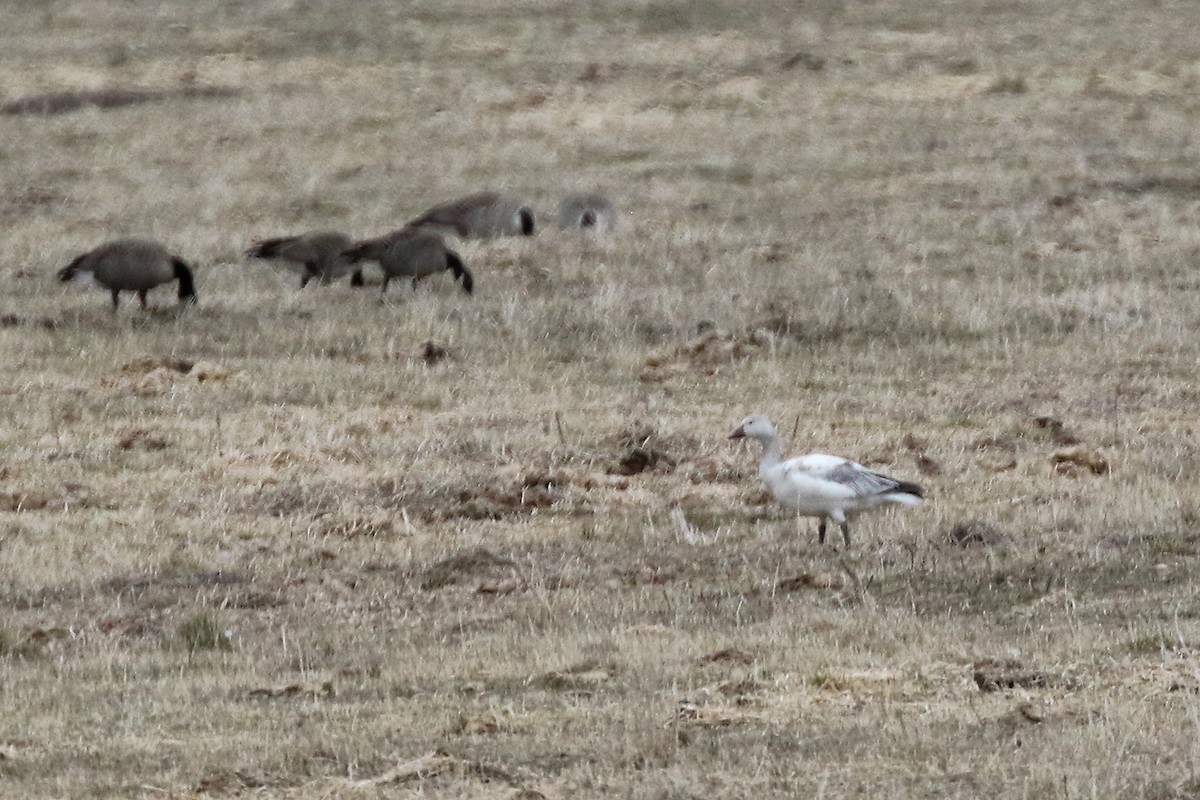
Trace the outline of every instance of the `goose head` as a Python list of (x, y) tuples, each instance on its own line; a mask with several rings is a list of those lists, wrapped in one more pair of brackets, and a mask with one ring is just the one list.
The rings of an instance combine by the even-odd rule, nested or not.
[(740, 439), (747, 438), (766, 443), (775, 439), (778, 435), (775, 427), (766, 416), (753, 414), (744, 418), (737, 429), (730, 435), (728, 439)]

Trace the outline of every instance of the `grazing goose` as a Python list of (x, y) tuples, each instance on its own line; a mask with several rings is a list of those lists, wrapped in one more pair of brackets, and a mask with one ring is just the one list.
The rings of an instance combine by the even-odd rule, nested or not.
[(776, 428), (764, 415), (752, 415), (745, 418), (729, 439), (756, 439), (764, 448), (759, 470), (760, 476), (778, 502), (804, 516), (819, 517), (818, 542), (824, 544), (827, 520), (832, 519), (839, 524), (847, 549), (851, 543), (847, 514), (871, 509), (884, 504), (897, 503), (919, 506), (923, 497), (923, 489), (914, 483), (898, 480), (872, 471), (852, 461), (831, 455), (811, 454), (781, 461), (781, 442)]
[(119, 305), (119, 291), (136, 291), (142, 307), (146, 307), (148, 290), (177, 279), (180, 304), (196, 302), (193, 274), (187, 263), (175, 256), (157, 242), (132, 237), (111, 241), (77, 257), (56, 274), (60, 281), (69, 281), (77, 277), (90, 279), (111, 292), (112, 308), (115, 312)]
[[(244, 253), (247, 257), (262, 259), (279, 259), (301, 272), (300, 288), (304, 288), (314, 277), (325, 285), (353, 271), (351, 263), (342, 255), (354, 243), (347, 235), (334, 231), (315, 231), (303, 235), (258, 241)], [(363, 286), (361, 270), (354, 270), (350, 285)]]
[(511, 196), (489, 191), (470, 195), (435, 206), (408, 223), (407, 228), (430, 227), (451, 229), (461, 238), (492, 238), (521, 235), (532, 236), (536, 229), (535, 216), (532, 209), (518, 199)]
[(441, 235), (428, 231), (404, 228), (385, 235), (358, 243), (343, 254), (353, 265), (365, 260), (377, 261), (383, 272), (382, 292), (386, 292), (389, 282), (392, 278), (411, 277), (414, 289), (420, 279), (431, 274), (448, 270), (453, 272), (455, 279), (460, 279), (463, 290), (469, 294), (473, 291), (473, 278), (456, 252), (448, 249)]
[(616, 222), (615, 210), (610, 198), (598, 193), (575, 193), (565, 196), (558, 208), (558, 221), (561, 228), (589, 230), (601, 233), (611, 231)]

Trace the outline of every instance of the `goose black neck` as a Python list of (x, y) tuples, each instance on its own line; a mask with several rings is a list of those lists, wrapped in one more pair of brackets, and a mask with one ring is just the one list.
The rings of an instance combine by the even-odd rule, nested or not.
[(519, 210), (519, 215), (522, 235), (531, 236), (535, 233), (535, 219), (532, 210), (528, 208), (523, 208)]
[(176, 258), (173, 262), (175, 276), (179, 283), (178, 297), (181, 302), (196, 302), (196, 294), (193, 273), (187, 264), (181, 259)]

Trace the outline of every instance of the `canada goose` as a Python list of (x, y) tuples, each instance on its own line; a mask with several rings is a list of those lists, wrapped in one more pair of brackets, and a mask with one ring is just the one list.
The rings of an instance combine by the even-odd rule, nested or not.
[(752, 415), (745, 418), (729, 439), (749, 438), (759, 442), (764, 449), (758, 473), (778, 503), (804, 516), (819, 517), (818, 542), (824, 544), (827, 520), (832, 519), (839, 524), (847, 549), (851, 542), (846, 514), (872, 509), (884, 504), (896, 503), (919, 506), (923, 497), (923, 489), (915, 483), (898, 480), (870, 470), (844, 458), (822, 454), (811, 454), (781, 461), (781, 442), (776, 428), (765, 416)]
[(389, 282), (392, 278), (411, 277), (414, 289), (420, 279), (428, 275), (447, 270), (452, 271), (456, 279), (461, 279), (462, 289), (469, 294), (473, 291), (473, 278), (458, 255), (447, 247), (441, 236), (430, 231), (403, 228), (386, 235), (358, 243), (343, 253), (352, 264), (367, 260), (377, 261), (383, 272), (382, 292), (386, 292)]
[(560, 228), (590, 230), (602, 233), (611, 231), (616, 222), (615, 210), (610, 198), (598, 193), (572, 193), (563, 199), (558, 208), (558, 220)]
[(451, 229), (461, 238), (492, 238), (521, 235), (532, 236), (536, 230), (535, 216), (532, 209), (518, 199), (511, 196), (489, 191), (474, 194), (434, 206), (407, 224), (407, 228), (434, 227)]
[(193, 274), (187, 263), (172, 254), (159, 243), (146, 239), (127, 238), (111, 241), (77, 257), (57, 273), (58, 280), (66, 282), (80, 276), (91, 279), (111, 292), (113, 310), (118, 309), (120, 291), (135, 291), (143, 308), (147, 305), (147, 291), (171, 280), (179, 280), (178, 295), (181, 304), (197, 302)]
[[(280, 259), (301, 272), (300, 288), (304, 288), (314, 277), (326, 284), (338, 279), (353, 270), (352, 265), (342, 254), (354, 244), (348, 235), (334, 231), (317, 231), (301, 235), (259, 241), (244, 253), (247, 257), (262, 259)], [(354, 270), (351, 279), (351, 286), (363, 286), (361, 270)]]

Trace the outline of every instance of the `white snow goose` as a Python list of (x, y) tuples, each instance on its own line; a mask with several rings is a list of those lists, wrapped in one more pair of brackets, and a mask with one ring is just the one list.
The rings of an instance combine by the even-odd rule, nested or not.
[(764, 447), (758, 473), (777, 502), (803, 516), (819, 517), (818, 542), (824, 544), (827, 521), (832, 519), (839, 524), (847, 549), (851, 544), (847, 515), (889, 504), (920, 505), (925, 494), (919, 485), (880, 474), (844, 458), (823, 454), (810, 454), (786, 460), (781, 459), (782, 448), (779, 434), (769, 419), (761, 415), (749, 415), (728, 438), (733, 439), (754, 439)]

